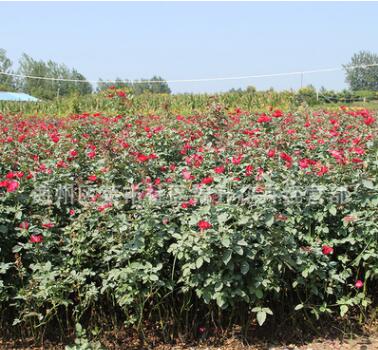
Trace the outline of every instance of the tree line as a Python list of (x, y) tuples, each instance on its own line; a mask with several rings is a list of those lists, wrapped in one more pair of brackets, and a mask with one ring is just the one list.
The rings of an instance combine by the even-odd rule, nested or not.
[[(106, 89), (113, 85), (117, 88), (129, 87), (136, 94), (141, 94), (146, 92), (153, 93), (164, 93), (169, 94), (171, 91), (166, 81), (161, 76), (154, 76), (150, 79), (143, 79), (135, 81), (116, 79), (116, 83), (109, 83), (100, 79), (100, 83), (94, 88), (90, 82), (75, 82), (69, 80), (87, 80), (85, 76), (76, 69), (67, 67), (66, 65), (55, 62), (51, 60), (45, 61), (41, 60), (37, 60), (24, 53), (18, 61), (18, 69), (14, 70), (12, 61), (8, 58), (5, 50), (0, 48), (0, 72), (25, 76), (30, 76), (47, 77), (65, 80), (55, 80), (24, 78), (10, 75), (0, 74), (0, 91), (6, 91), (13, 92), (17, 91), (27, 93), (38, 98), (50, 100), (56, 97), (76, 94), (83, 95), (89, 94)], [(149, 81), (158, 81), (158, 83), (152, 83)]]
[[(339, 95), (341, 99), (344, 98), (348, 99), (354, 96), (361, 98), (372, 96), (371, 92), (378, 92), (378, 55), (368, 51), (361, 51), (354, 54), (349, 63), (343, 65), (345, 72), (345, 80), (349, 87), (349, 91), (345, 89), (339, 92), (328, 90), (322, 86), (318, 92), (321, 94), (326, 94)], [(238, 89), (233, 88), (228, 92), (237, 93), (256, 93), (257, 89), (253, 86), (249, 86), (245, 89), (238, 88)], [(302, 88), (297, 92), (305, 95), (307, 90), (311, 92), (309, 93), (316, 96), (316, 90), (311, 84), (306, 87)], [(275, 89), (271, 88), (268, 90), (272, 91)]]
[[(17, 91), (24, 92), (36, 97), (49, 100), (59, 96), (68, 96), (74, 94), (84, 95), (107, 89), (112, 86), (116, 88), (130, 88), (135, 95), (146, 93), (159, 93), (170, 94), (171, 90), (166, 81), (161, 76), (154, 76), (150, 79), (132, 80), (117, 78), (115, 82), (109, 82), (99, 79), (99, 82), (95, 88), (88, 82), (76, 82), (68, 80), (87, 80), (85, 76), (77, 70), (51, 60), (45, 61), (41, 60), (37, 60), (24, 53), (19, 60), (17, 70), (13, 70), (13, 62), (8, 58), (5, 50), (0, 48), (0, 72), (22, 75), (31, 76), (49, 77), (57, 79), (64, 79), (69, 81), (24, 78), (15, 76), (0, 74), (0, 91)], [(353, 55), (349, 63), (343, 66), (346, 76), (346, 81), (351, 92), (362, 91), (378, 91), (378, 55), (368, 51), (361, 51)], [(233, 89), (229, 92), (251, 93), (255, 93), (257, 89), (250, 85), (246, 90), (238, 89)], [(356, 68), (356, 66), (376, 65), (364, 68)]]

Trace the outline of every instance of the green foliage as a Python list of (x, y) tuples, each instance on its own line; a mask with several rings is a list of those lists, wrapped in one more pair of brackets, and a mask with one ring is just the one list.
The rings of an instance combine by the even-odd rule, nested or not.
[[(15, 83), (13, 78), (14, 77), (1, 74), (0, 75), (0, 91), (14, 91), (15, 85)], [(0, 71), (6, 73), (12, 73), (11, 66), (12, 68), (12, 61), (6, 56), (6, 52), (5, 50), (0, 48)]]
[(304, 102), (309, 105), (312, 106), (316, 105), (318, 102), (317, 94), (316, 90), (313, 86), (309, 85), (309, 86), (299, 89), (296, 95), (296, 98), (299, 104)]
[(98, 91), (102, 91), (111, 88), (120, 89), (127, 88), (131, 90), (134, 95), (149, 94), (147, 93), (156, 94), (170, 94), (171, 91), (166, 81), (162, 77), (158, 76), (154, 76), (150, 79), (144, 79), (132, 81), (130, 80), (122, 80), (119, 78), (116, 79), (115, 83), (100, 82), (98, 85)]
[(104, 349), (99, 342), (93, 342), (89, 341), (85, 332), (80, 324), (78, 323), (75, 328), (76, 332), (76, 335), (75, 344), (70, 346), (66, 346), (64, 350), (100, 350)]
[[(53, 329), (60, 334), (72, 333), (76, 324), (77, 339), (75, 349), (101, 346), (90, 341), (91, 330), (124, 326), (143, 337), (146, 323), (151, 324), (167, 339), (177, 334), (195, 334), (199, 325), (208, 324), (221, 328), (227, 324), (238, 323), (248, 328), (253, 323), (264, 325), (280, 318), (310, 322), (323, 317), (345, 318), (359, 312), (362, 321), (370, 305), (375, 302), (378, 272), (377, 114), (367, 110), (345, 110), (301, 113), (294, 109), (286, 113), (273, 107), (294, 100), (294, 93), (258, 92), (251, 94), (228, 93), (215, 96), (189, 95), (170, 96), (157, 94), (133, 96), (129, 88), (107, 89), (96, 95), (83, 98), (75, 96), (65, 100), (76, 113), (63, 118), (39, 115), (1, 115), (0, 192), (0, 319), (10, 330), (39, 338)], [(237, 106), (239, 102), (250, 109), (265, 108), (254, 113)], [(86, 113), (93, 105), (97, 113)]]
[[(286, 110), (293, 108), (298, 104), (295, 98), (295, 93), (289, 91), (277, 92), (235, 93), (225, 93), (213, 95), (207, 94), (181, 94), (173, 95), (153, 93), (144, 93), (140, 95), (134, 95), (132, 89), (121, 85), (119, 87), (111, 85), (112, 89), (105, 89), (95, 94), (82, 96), (77, 95), (59, 98), (52, 101), (43, 101), (36, 103), (21, 103), (0, 101), (0, 110), (4, 113), (20, 113), (31, 114), (36, 113), (44, 115), (56, 115), (61, 116), (73, 113), (84, 112), (90, 112), (94, 113), (100, 111), (104, 113), (111, 113), (126, 112), (131, 114), (146, 115), (152, 114), (167, 115), (206, 113), (211, 105), (214, 109), (216, 105), (228, 111), (232, 111), (238, 108), (252, 112), (263, 111), (267, 112), (275, 108), (280, 108)], [(117, 91), (124, 91), (126, 96), (121, 98), (117, 95)]]
[(373, 91), (378, 91), (378, 65), (370, 67), (362, 68), (352, 68), (355, 66), (360, 66), (374, 64), (378, 64), (378, 55), (371, 52), (365, 51), (360, 51), (352, 56), (350, 63), (344, 66), (346, 73), (346, 79), (352, 91), (364, 90)]
[[(91, 93), (92, 89), (90, 83), (82, 83), (66, 81), (59, 81), (39, 79), (25, 78), (19, 80), (17, 85), (19, 90), (39, 98), (50, 100), (58, 96), (67, 96), (76, 93), (83, 95)], [(74, 69), (71, 70), (63, 64), (59, 64), (50, 60), (46, 62), (40, 60), (36, 60), (25, 54), (23, 54), (19, 62), (19, 67), (18, 74), (25, 75), (43, 77), (49, 77), (59, 79), (85, 80), (84, 76)]]

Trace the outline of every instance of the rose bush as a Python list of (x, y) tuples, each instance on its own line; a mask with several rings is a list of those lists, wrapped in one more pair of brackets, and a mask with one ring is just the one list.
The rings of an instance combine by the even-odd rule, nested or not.
[(211, 109), (208, 114), (171, 117), (126, 115), (76, 114), (62, 119), (0, 115), (0, 304), (2, 328), (12, 323), (14, 332), (22, 330), (39, 337), (48, 329), (65, 331), (79, 321), (93, 327), (106, 321), (107, 326), (117, 326), (122, 322), (142, 333), (146, 321), (154, 322), (165, 337), (178, 332), (196, 333), (204, 324), (216, 327), (227, 321), (248, 324), (254, 318), (260, 324), (292, 314), (301, 319), (309, 320), (336, 313), (342, 317), (359, 309), (362, 315), (376, 296), (378, 268), (378, 198), (377, 171), (378, 167), (377, 116), (366, 110), (341, 110), (337, 112), (290, 113), (274, 110), (270, 113), (251, 114), (240, 109), (226, 113), (221, 108)]

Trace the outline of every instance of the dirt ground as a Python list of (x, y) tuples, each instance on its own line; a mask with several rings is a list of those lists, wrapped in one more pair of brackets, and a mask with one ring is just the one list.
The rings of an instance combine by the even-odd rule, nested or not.
[[(254, 344), (246, 344), (236, 339), (229, 339), (223, 342), (223, 344), (218, 346), (202, 344), (194, 345), (181, 344), (172, 346), (173, 345), (159, 345), (155, 347), (139, 347), (139, 349), (174, 350), (374, 350), (378, 350), (378, 333), (370, 336), (361, 336), (354, 339), (345, 340), (341, 342), (340, 340), (329, 340), (325, 339), (319, 340), (306, 344), (291, 344), (283, 345), (266, 342), (261, 342)], [(0, 349), (9, 350), (13, 349), (22, 350), (38, 350), (59, 350), (64, 349), (64, 344), (54, 345), (47, 344), (42, 347), (38, 347), (28, 346), (25, 344), (10, 342), (2, 342), (0, 339)], [(109, 344), (103, 348), (126, 350), (129, 349), (138, 349), (137, 345), (126, 343), (121, 345), (119, 343), (116, 345)]]
[[(296, 337), (285, 332), (282, 337), (278, 329), (267, 329), (261, 334), (254, 332), (249, 335), (247, 341), (241, 334), (239, 327), (234, 328), (233, 332), (224, 334), (224, 337), (220, 336), (210, 336), (194, 343), (187, 343), (178, 341), (175, 345), (161, 343), (154, 333), (146, 335), (146, 346), (141, 346), (138, 337), (129, 333), (122, 329), (104, 332), (101, 342), (101, 349), (94, 347), (93, 350), (161, 350), (378, 350), (378, 322), (374, 321), (360, 329), (340, 331), (331, 335), (326, 335), (325, 332), (333, 327), (328, 324), (323, 329), (322, 336), (311, 338), (311, 335), (301, 334), (298, 329), (295, 333)], [(46, 341), (43, 346), (35, 346), (35, 340), (32, 338), (22, 340), (4, 341), (0, 333), (0, 350), (64, 350), (66, 344), (72, 345), (74, 339), (70, 337), (71, 341), (66, 340), (65, 344), (61, 343), (53, 343)], [(278, 339), (297, 339), (292, 343)], [(92, 350), (87, 347), (78, 350)], [(306, 339), (306, 341), (301, 341), (301, 339)]]
[(334, 340), (325, 340), (313, 342), (305, 345), (299, 345), (289, 344), (284, 346), (280, 345), (266, 343), (266, 344), (247, 345), (235, 340), (226, 341), (223, 346), (217, 347), (202, 345), (195, 347), (182, 347), (178, 346), (174, 347), (158, 347), (157, 350), (190, 350), (188, 349), (197, 350), (363, 350), (378, 349), (378, 338), (364, 337), (359, 338), (342, 342)]

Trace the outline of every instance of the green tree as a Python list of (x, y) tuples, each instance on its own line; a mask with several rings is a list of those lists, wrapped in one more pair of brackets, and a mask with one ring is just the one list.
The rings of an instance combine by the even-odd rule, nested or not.
[[(93, 90), (92, 86), (90, 83), (86, 82), (78, 82), (74, 83), (70, 83), (70, 93), (77, 93), (77, 92), (81, 95), (91, 94)], [(71, 79), (80, 80), (86, 80), (86, 78), (83, 74), (79, 73), (76, 69), (72, 69), (71, 74)]]
[[(346, 81), (349, 85), (352, 91), (367, 90), (374, 91), (378, 91), (378, 55), (371, 52), (365, 51), (360, 51), (352, 56), (350, 63), (344, 66), (346, 73)], [(364, 68), (361, 67), (357, 68), (355, 66), (373, 65), (371, 64), (377, 64), (377, 66), (368, 67)]]
[(113, 82), (107, 82), (100, 79), (98, 84), (97, 91), (101, 91), (111, 88), (109, 87), (113, 87), (117, 89), (121, 89), (126, 87), (130, 87), (132, 86), (132, 82), (126, 79), (127, 80), (122, 80), (122, 79), (117, 77), (115, 81)]
[[(162, 77), (158, 76), (153, 76), (151, 79), (151, 81), (155, 81), (155, 83), (150, 83), (150, 91), (153, 93), (171, 94), (171, 91), (168, 85), (168, 84)], [(159, 81), (159, 83), (156, 83), (156, 81)]]
[[(12, 68), (12, 61), (8, 58), (6, 54), (6, 50), (2, 49), (0, 49), (0, 72), (8, 73), (12, 73), (11, 66)], [(15, 82), (13, 77), (11, 76), (0, 74), (0, 90), (9, 91), (14, 91), (15, 87)]]
[(171, 91), (167, 82), (163, 78), (159, 76), (154, 76), (150, 79), (144, 79), (132, 81), (128, 80), (122, 80), (118, 78), (113, 82), (108, 82), (100, 80), (98, 87), (99, 91), (110, 88), (110, 87), (121, 88), (127, 87), (131, 88), (134, 94), (139, 95), (145, 93), (171, 94)]
[(257, 90), (255, 86), (249, 85), (248, 87), (247, 85), (246, 91), (247, 93), (254, 94), (258, 91)]
[[(76, 82), (60, 80), (37, 79), (31, 78), (24, 78), (19, 83), (19, 88), (23, 91), (37, 97), (47, 99), (52, 99), (57, 96), (68, 96), (76, 93), (81, 94), (87, 94), (92, 92), (92, 87), (90, 83), (86, 82)], [(44, 77), (49, 77), (57, 79), (78, 80), (85, 80), (85, 77), (75, 69), (70, 70), (66, 65), (57, 63), (50, 60), (46, 62), (40, 60), (36, 60), (26, 54), (23, 54), (19, 62), (19, 74), (26, 75)]]

